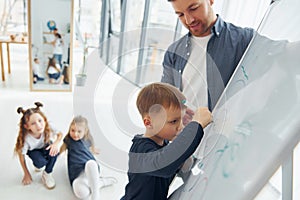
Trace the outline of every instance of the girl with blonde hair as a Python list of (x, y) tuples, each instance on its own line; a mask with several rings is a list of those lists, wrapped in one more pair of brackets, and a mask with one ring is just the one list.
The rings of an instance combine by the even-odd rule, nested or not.
[(79, 116), (75, 116), (70, 125), (68, 133), (64, 139), (64, 143), (61, 148), (61, 153), (67, 150), (68, 175), (71, 186), (76, 197), (80, 199), (89, 199), (96, 200), (100, 198), (99, 190), (100, 188), (111, 185), (117, 182), (115, 178), (109, 177), (100, 177), (100, 167), (93, 154), (98, 154), (99, 152), (94, 145), (94, 141), (89, 129), (88, 125), (88, 121), (85, 117)]

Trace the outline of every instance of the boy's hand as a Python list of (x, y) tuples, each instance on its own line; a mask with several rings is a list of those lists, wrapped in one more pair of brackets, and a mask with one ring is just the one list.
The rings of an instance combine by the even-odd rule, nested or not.
[(194, 114), (192, 121), (196, 121), (196, 122), (200, 123), (200, 126), (201, 124), (202, 128), (205, 128), (212, 120), (212, 115), (208, 108), (206, 107), (201, 107), (197, 109)]
[(191, 120), (192, 122), (193, 114), (194, 116), (194, 111), (188, 108), (187, 108), (184, 116), (182, 122), (183, 120), (183, 125), (186, 126)]

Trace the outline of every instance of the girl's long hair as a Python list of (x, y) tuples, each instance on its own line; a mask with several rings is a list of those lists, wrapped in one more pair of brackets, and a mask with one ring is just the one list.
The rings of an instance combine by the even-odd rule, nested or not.
[(17, 111), (19, 114), (23, 114), (23, 115), (20, 120), (19, 125), (19, 131), (17, 139), (15, 146), (15, 150), (14, 148), (15, 153), (21, 153), (21, 151), (24, 145), (26, 135), (29, 133), (29, 129), (28, 131), (25, 127), (25, 125), (29, 120), (30, 116), (35, 113), (36, 113), (40, 114), (43, 118), (45, 122), (44, 139), (45, 144), (50, 142), (50, 138), (51, 130), (47, 119), (43, 112), (39, 108), (43, 106), (43, 104), (39, 102), (35, 102), (36, 107), (34, 108), (30, 108), (26, 110), (25, 111), (22, 107), (18, 107)]
[(71, 137), (70, 134), (71, 126), (75, 124), (75, 125), (78, 124), (84, 124), (86, 130), (84, 135), (83, 140), (88, 141), (91, 143), (91, 147), (94, 148), (94, 140), (90, 132), (89, 126), (88, 124), (88, 120), (84, 117), (80, 115), (74, 117), (70, 124), (68, 134), (64, 137), (67, 139)]
[(50, 58), (49, 59), (48, 64), (48, 68), (51, 66), (55, 68), (56, 68), (56, 61), (54, 57)]

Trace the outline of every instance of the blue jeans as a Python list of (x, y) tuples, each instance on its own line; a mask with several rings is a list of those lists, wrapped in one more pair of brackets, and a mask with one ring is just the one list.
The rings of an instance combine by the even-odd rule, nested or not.
[(44, 79), (44, 78), (37, 76), (39, 75), (33, 74), (33, 77), (36, 78), (37, 81), (43, 81)]
[(47, 173), (51, 173), (53, 170), (53, 168), (57, 159), (58, 154), (55, 156), (50, 156), (49, 154), (50, 150), (46, 150), (47, 146), (41, 149), (35, 149), (27, 152), (27, 154), (31, 159), (33, 161), (33, 165), (38, 168), (42, 168), (42, 167), (46, 166), (45, 170)]
[(60, 69), (62, 69), (62, 54), (53, 54), (53, 57), (60, 66)]
[(48, 73), (49, 78), (51, 79), (55, 79), (56, 80), (60, 77), (61, 73), (59, 71), (58, 73), (52, 74), (50, 74)]

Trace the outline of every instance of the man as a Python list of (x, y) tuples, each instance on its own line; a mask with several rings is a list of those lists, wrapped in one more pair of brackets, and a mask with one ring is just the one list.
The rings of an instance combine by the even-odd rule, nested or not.
[(212, 7), (214, 0), (169, 0), (172, 5), (181, 22), (189, 31), (189, 32), (177, 41), (170, 45), (164, 57), (162, 82), (167, 82), (181, 89), (189, 101), (197, 107), (202, 106), (208, 106), (211, 111), (214, 108), (218, 100), (251, 40), (254, 34), (254, 30), (250, 28), (244, 28), (238, 27), (230, 23), (224, 22), (219, 15), (215, 14)]

